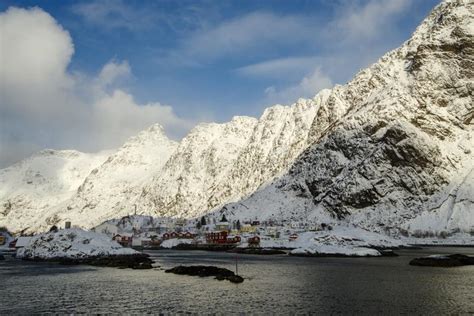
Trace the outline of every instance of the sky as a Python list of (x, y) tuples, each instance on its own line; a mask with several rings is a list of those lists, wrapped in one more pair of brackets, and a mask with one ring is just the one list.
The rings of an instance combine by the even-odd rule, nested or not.
[(90, 1), (17, 1), (3, 0), (0, 4), (0, 169), (45, 148), (68, 149), (92, 152), (119, 147), (127, 138), (155, 123), (162, 125), (169, 137), (178, 140), (199, 122), (226, 122), (236, 115), (260, 116), (265, 108), (274, 104), (290, 104), (300, 97), (313, 97), (319, 90), (346, 83), (361, 69), (373, 63), (386, 52), (397, 47), (406, 40), (439, 0), (321, 0), (157, 1), (94, 0)]

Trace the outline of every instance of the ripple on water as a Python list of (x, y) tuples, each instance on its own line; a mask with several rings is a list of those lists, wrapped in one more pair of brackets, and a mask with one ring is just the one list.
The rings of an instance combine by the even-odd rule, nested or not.
[[(474, 312), (474, 266), (448, 269), (414, 267), (407, 264), (414, 257), (439, 252), (438, 248), (421, 251), (401, 251), (401, 257), (361, 259), (333, 258), (300, 258), (280, 256), (270, 257), (243, 255), (238, 257), (239, 271), (246, 279), (244, 283), (238, 285), (209, 278), (183, 276), (165, 273), (161, 270), (126, 270), (78, 266), (67, 267), (50, 264), (37, 264), (13, 261), (1, 261), (0, 266), (0, 315), (13, 314), (62, 313), (113, 313), (156, 314), (161, 312), (176, 313), (202, 313), (305, 314), (309, 313), (376, 314), (465, 314)], [(181, 264), (201, 264), (216, 265), (230, 269), (235, 269), (235, 254), (176, 251), (158, 251), (151, 254), (161, 267), (167, 268)]]

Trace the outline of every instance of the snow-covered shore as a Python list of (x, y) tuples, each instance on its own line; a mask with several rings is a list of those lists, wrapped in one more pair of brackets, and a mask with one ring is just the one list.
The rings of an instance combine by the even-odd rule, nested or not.
[(193, 240), (191, 239), (182, 239), (172, 238), (174, 239), (170, 239), (163, 241), (160, 247), (170, 249), (175, 247), (181, 244), (191, 244)]
[(377, 257), (382, 255), (378, 250), (364, 247), (333, 246), (325, 245), (315, 245), (305, 248), (299, 248), (295, 249), (290, 252), (291, 255), (302, 256), (338, 256), (361, 257)]

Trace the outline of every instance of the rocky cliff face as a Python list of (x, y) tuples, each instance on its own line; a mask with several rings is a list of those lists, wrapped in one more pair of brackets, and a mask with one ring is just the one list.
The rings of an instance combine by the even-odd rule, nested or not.
[(145, 187), (138, 203), (140, 211), (144, 213), (150, 212), (162, 216), (178, 216), (187, 217), (198, 216), (213, 208), (230, 201), (236, 201), (255, 191), (259, 186), (287, 169), (290, 164), (302, 151), (307, 145), (308, 132), (319, 104), (317, 100), (302, 100), (291, 106), (275, 106), (267, 109), (259, 120), (245, 117), (236, 117), (231, 122), (223, 124), (204, 124), (197, 127), (186, 137), (160, 173)]
[[(347, 221), (372, 230), (380, 230), (392, 233), (420, 232), (451, 233), (458, 230), (469, 231), (474, 229), (473, 153), (474, 81), (474, 4), (469, 1), (446, 1), (437, 7), (402, 47), (387, 54), (374, 65), (358, 74), (349, 84), (334, 88), (325, 104), (320, 106), (310, 132), (312, 143), (295, 161), (287, 174), (240, 203), (228, 205), (222, 210), (239, 217), (321, 218)], [(340, 111), (333, 111), (335, 104)]]
[[(228, 212), (230, 217), (295, 220), (338, 221), (351, 222), (364, 228), (396, 234), (403, 233), (470, 231), (474, 226), (473, 191), (474, 108), (473, 104), (474, 44), (474, 9), (470, 0), (448, 0), (437, 6), (408, 41), (399, 48), (383, 56), (376, 64), (360, 72), (349, 84), (322, 91), (312, 99), (302, 99), (290, 106), (277, 105), (267, 109), (260, 118), (237, 117), (226, 124), (200, 124), (179, 143), (168, 140), (159, 127), (155, 126), (133, 138), (101, 164), (91, 162), (79, 180), (69, 186), (68, 193), (60, 199), (41, 204), (31, 203), (26, 211), (8, 206), (14, 194), (21, 200), (31, 192), (17, 191), (11, 179), (0, 176), (9, 191), (0, 198), (4, 207), (0, 217), (0, 223), (15, 229), (45, 230), (49, 224), (70, 220), (85, 227), (92, 227), (107, 219), (134, 213), (148, 215), (183, 217), (200, 216), (210, 211)], [(39, 214), (31, 219), (26, 217), (30, 213)], [(50, 170), (60, 170), (55, 164)], [(53, 188), (46, 192), (58, 192)]]

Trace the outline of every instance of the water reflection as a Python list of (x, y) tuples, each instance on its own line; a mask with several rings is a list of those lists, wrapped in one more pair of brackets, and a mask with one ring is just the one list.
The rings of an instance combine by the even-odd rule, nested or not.
[[(461, 314), (474, 312), (474, 266), (447, 269), (412, 267), (407, 264), (410, 258), (434, 252), (439, 253), (461, 252), (474, 254), (474, 249), (454, 249), (438, 248), (418, 251), (401, 251), (401, 257), (360, 259), (330, 258), (296, 258), (284, 256), (264, 256), (238, 255), (239, 271), (246, 279), (244, 283), (236, 285), (226, 281), (217, 281), (213, 279), (166, 274), (161, 270), (126, 270), (80, 266), (65, 266), (6, 261), (0, 262), (0, 314), (63, 313), (149, 313), (156, 314), (161, 312), (180, 313), (252, 313), (303, 314), (312, 313), (373, 314), (378, 313), (403, 314)], [(235, 268), (235, 254), (199, 252), (169, 251), (158, 251), (150, 253), (163, 269), (181, 264), (200, 264), (217, 265), (231, 269)]]

